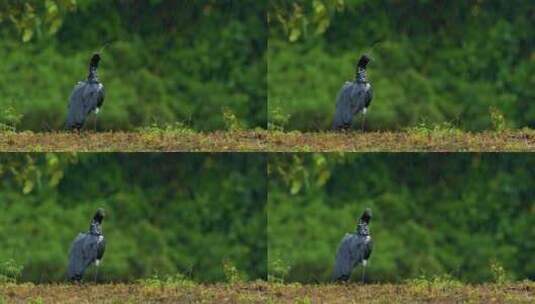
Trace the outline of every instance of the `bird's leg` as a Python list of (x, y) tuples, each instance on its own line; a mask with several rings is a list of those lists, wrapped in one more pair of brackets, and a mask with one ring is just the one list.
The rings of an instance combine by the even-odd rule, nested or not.
[(363, 111), (363, 116), (361, 129), (363, 133), (364, 131), (365, 124), (366, 118), (367, 108), (364, 108)]
[(96, 134), (97, 128), (97, 122), (99, 109), (98, 108), (95, 110), (95, 114), (94, 117), (95, 115), (94, 124), (94, 130)]
[(95, 277), (95, 284), (97, 284), (98, 280), (97, 282), (98, 276), (98, 271), (99, 267), (98, 266), (98, 262), (96, 266)]
[(363, 265), (362, 270), (362, 282), (364, 285), (365, 281), (365, 271), (367, 264), (367, 260), (363, 260), (362, 267)]

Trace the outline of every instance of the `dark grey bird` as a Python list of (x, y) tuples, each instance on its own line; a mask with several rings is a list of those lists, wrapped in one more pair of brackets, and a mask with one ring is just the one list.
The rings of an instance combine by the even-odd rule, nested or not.
[(338, 130), (348, 129), (351, 127), (353, 116), (360, 112), (366, 115), (367, 110), (373, 98), (373, 92), (372, 87), (367, 78), (366, 71), (366, 67), (370, 60), (367, 55), (362, 55), (357, 64), (356, 76), (354, 81), (347, 81), (340, 90), (337, 96), (336, 107), (332, 128)]
[(353, 269), (361, 263), (363, 266), (363, 281), (364, 279), (364, 270), (367, 264), (367, 261), (372, 253), (373, 245), (369, 229), (369, 223), (372, 217), (371, 211), (369, 208), (364, 211), (359, 220), (356, 231), (355, 233), (346, 233), (339, 245), (336, 256), (335, 264), (332, 277), (334, 281), (345, 281), (349, 280)]
[(74, 281), (80, 281), (82, 278), (86, 269), (93, 263), (98, 267), (104, 255), (106, 244), (102, 230), (102, 222), (105, 216), (104, 209), (98, 208), (91, 221), (89, 231), (84, 233), (79, 233), (71, 245), (69, 256), (68, 275), (69, 280)]
[(87, 80), (78, 82), (71, 93), (69, 100), (68, 112), (66, 122), (66, 128), (71, 130), (73, 129), (80, 130), (83, 126), (89, 114), (93, 112), (97, 115), (104, 101), (105, 93), (102, 83), (99, 81), (97, 73), (98, 65), (101, 58), (99, 54), (95, 53), (92, 57), (89, 64), (89, 72)]

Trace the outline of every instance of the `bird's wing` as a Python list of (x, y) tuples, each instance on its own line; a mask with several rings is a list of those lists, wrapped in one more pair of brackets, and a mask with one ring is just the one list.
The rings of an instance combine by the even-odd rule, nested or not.
[(79, 82), (74, 88), (69, 98), (69, 102), (67, 118), (66, 123), (67, 128), (80, 127), (85, 121), (86, 116), (84, 106), (84, 91), (86, 86), (86, 82)]
[(333, 127), (336, 128), (345, 127), (351, 124), (352, 119), (353, 115), (352, 111), (351, 92), (353, 88), (353, 84), (350, 82), (346, 82), (340, 90), (337, 96), (336, 107), (335, 114), (333, 122)]
[(335, 264), (333, 272), (333, 280), (347, 279), (350, 277), (353, 266), (351, 253), (351, 249), (352, 237), (350, 234), (346, 234), (340, 243), (337, 250)]
[(353, 115), (358, 113), (363, 110), (366, 104), (367, 95), (367, 91), (365, 85), (366, 84), (357, 83), (352, 86), (350, 93), (351, 109), (351, 114)]
[(365, 105), (366, 109), (370, 105), (373, 98), (373, 89), (370, 84), (367, 90), (367, 93), (366, 98)]
[(99, 251), (99, 236), (91, 234), (87, 234), (87, 236), (84, 240), (82, 251), (83, 260), (85, 267), (87, 267), (93, 263), (97, 259)]
[(97, 259), (100, 260), (102, 259), (105, 251), (106, 243), (106, 242), (103, 236), (102, 237), (101, 241), (97, 244)]
[(76, 277), (81, 277), (86, 267), (84, 261), (83, 254), (83, 250), (84, 244), (87, 234), (85, 233), (80, 233), (71, 244), (69, 255), (68, 276), (71, 280)]
[(370, 241), (367, 243), (366, 248), (365, 254), (364, 257), (365, 260), (368, 260), (373, 250), (373, 242), (370, 238)]
[(350, 250), (351, 252), (351, 258), (354, 266), (358, 265), (359, 264), (364, 260), (368, 258), (371, 253), (370, 244), (370, 242), (366, 241), (367, 236), (364, 236), (354, 235), (351, 240)]
[(93, 83), (89, 83), (84, 87), (83, 92), (83, 99), (82, 97), (83, 103), (84, 111), (86, 115), (90, 113), (96, 109), (103, 102), (104, 96), (103, 88), (102, 84), (96, 82)]
[(98, 97), (97, 106), (98, 108), (102, 107), (102, 105), (104, 101), (105, 97), (105, 92), (104, 87), (101, 83), (100, 85), (101, 86), (100, 89), (100, 93)]

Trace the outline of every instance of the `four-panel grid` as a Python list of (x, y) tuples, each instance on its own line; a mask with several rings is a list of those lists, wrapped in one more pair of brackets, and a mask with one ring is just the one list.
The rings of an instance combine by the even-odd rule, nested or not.
[(221, 0), (97, 1), (31, 0), (0, 3), (0, 204), (0, 303), (490, 303), (529, 303), (535, 301), (535, 114), (533, 83), (535, 28), (532, 2), (480, 1)]

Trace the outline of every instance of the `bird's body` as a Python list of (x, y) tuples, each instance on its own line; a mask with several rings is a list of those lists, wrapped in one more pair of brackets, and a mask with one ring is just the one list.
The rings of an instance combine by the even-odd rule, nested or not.
[(347, 81), (340, 90), (337, 96), (335, 113), (333, 123), (333, 129), (339, 130), (342, 129), (348, 129), (351, 127), (353, 116), (361, 112), (365, 115), (373, 97), (373, 91), (370, 83), (368, 82), (366, 74), (366, 66), (369, 60), (364, 54), (358, 62), (356, 76), (354, 81)]
[(92, 58), (89, 67), (89, 74), (86, 80), (78, 82), (74, 88), (70, 96), (66, 125), (66, 129), (81, 129), (83, 126), (89, 114), (93, 112), (98, 113), (98, 112), (104, 101), (105, 93), (103, 85), (100, 82), (97, 75), (98, 62), (100, 61), (100, 56), (96, 53)]
[(68, 279), (74, 281), (81, 281), (85, 271), (90, 265), (94, 263), (98, 266), (104, 254), (106, 243), (102, 231), (103, 210), (99, 209), (91, 222), (89, 231), (84, 233), (79, 233), (73, 242), (69, 254)]
[(347, 233), (339, 244), (336, 256), (335, 264), (333, 272), (333, 281), (349, 281), (353, 268), (362, 263), (365, 267), (370, 256), (373, 248), (373, 243), (370, 235), (369, 234), (369, 229), (368, 225), (371, 218), (371, 212), (367, 209), (361, 217), (355, 233)]

